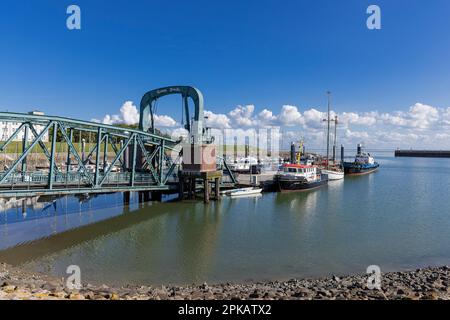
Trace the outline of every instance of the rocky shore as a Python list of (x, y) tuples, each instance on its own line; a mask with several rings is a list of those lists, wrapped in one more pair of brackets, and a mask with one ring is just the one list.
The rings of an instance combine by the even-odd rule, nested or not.
[(450, 299), (450, 266), (418, 269), (414, 271), (394, 272), (382, 274), (380, 290), (371, 290), (367, 288), (368, 275), (336, 276), (314, 279), (294, 279), (286, 281), (259, 282), (239, 284), (229, 283), (209, 285), (208, 284), (184, 286), (135, 286), (113, 287), (102, 285), (83, 284), (82, 290), (70, 290), (65, 287), (64, 279), (57, 279), (42, 274), (32, 273), (0, 263), (0, 300), (17, 299), (51, 299), (94, 300), (177, 299), (342, 299), (356, 299), (360, 300), (375, 299)]

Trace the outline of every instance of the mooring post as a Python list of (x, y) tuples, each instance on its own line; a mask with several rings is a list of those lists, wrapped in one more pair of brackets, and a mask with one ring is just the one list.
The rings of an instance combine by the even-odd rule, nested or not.
[(215, 178), (215, 198), (216, 200), (220, 200), (220, 178)]
[(207, 178), (204, 178), (204, 203), (209, 203), (209, 182)]
[(191, 200), (195, 200), (196, 196), (196, 179), (195, 177), (191, 177), (190, 183), (191, 187), (191, 194), (190, 196)]
[(182, 201), (184, 197), (184, 179), (183, 177), (179, 177), (179, 200)]

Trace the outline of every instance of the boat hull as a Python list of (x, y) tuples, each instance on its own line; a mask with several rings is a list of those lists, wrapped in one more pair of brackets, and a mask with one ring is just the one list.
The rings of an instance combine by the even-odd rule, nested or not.
[(313, 182), (309, 182), (304, 179), (299, 179), (295, 177), (276, 177), (276, 184), (279, 192), (283, 192), (306, 191), (318, 188), (327, 184), (328, 183), (328, 179), (326, 175), (322, 175), (321, 179)]
[(322, 173), (327, 175), (328, 176), (328, 180), (340, 180), (344, 178), (344, 172), (342, 171), (326, 170), (322, 170)]
[(370, 164), (371, 165), (366, 164), (348, 163), (344, 163), (344, 170), (345, 174), (350, 175), (360, 175), (369, 174), (374, 172), (379, 169), (379, 165), (378, 163)]
[(260, 188), (256, 188), (258, 189), (247, 190), (235, 192), (233, 192), (229, 195), (233, 198), (236, 197), (242, 197), (249, 196), (260, 195), (262, 191), (262, 189)]

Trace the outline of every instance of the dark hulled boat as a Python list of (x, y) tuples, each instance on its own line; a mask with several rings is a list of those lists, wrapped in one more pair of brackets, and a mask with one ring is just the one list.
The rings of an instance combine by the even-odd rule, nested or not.
[(375, 171), (379, 168), (379, 165), (369, 153), (362, 153), (361, 149), (361, 145), (358, 145), (358, 149), (357, 154), (353, 162), (344, 162), (343, 165), (345, 174), (354, 175), (358, 175), (367, 174), (371, 173)]
[(320, 170), (315, 166), (304, 165), (296, 164), (284, 164), (280, 172), (275, 176), (275, 180), (278, 190), (282, 192), (295, 191), (304, 191), (317, 188), (327, 184), (328, 180), (327, 175), (321, 174)]

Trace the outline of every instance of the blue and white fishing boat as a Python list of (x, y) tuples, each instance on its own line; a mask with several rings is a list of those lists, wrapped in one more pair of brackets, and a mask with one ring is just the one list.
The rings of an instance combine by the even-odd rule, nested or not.
[(362, 148), (360, 144), (358, 144), (357, 153), (353, 162), (344, 162), (343, 166), (344, 168), (345, 174), (354, 175), (358, 175), (367, 174), (371, 173), (375, 171), (379, 168), (379, 165), (369, 153), (363, 153)]

